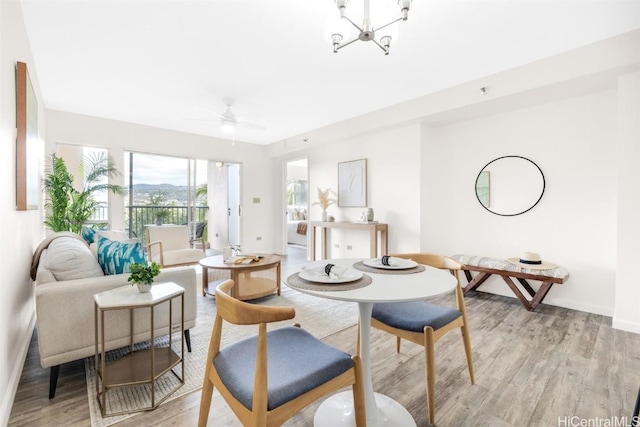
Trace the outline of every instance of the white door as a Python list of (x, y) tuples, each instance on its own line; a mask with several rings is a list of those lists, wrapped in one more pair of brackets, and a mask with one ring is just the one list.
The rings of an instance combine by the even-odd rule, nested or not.
[(227, 190), (228, 204), (228, 234), (229, 242), (234, 246), (239, 245), (241, 240), (240, 231), (241, 204), (240, 185), (240, 164), (229, 164), (227, 169), (228, 171), (228, 186)]

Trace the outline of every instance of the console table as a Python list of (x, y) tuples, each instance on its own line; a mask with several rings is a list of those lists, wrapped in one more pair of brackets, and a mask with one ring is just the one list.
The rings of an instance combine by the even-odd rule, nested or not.
[(387, 255), (388, 251), (388, 225), (375, 222), (348, 222), (340, 221), (330, 222), (310, 221), (311, 233), (311, 260), (316, 260), (316, 228), (320, 228), (320, 241), (321, 247), (319, 259), (328, 259), (327, 244), (327, 237), (328, 229), (334, 228), (343, 229), (361, 230), (368, 231), (370, 235), (370, 257), (375, 259), (378, 255), (378, 232), (380, 236), (381, 255)]

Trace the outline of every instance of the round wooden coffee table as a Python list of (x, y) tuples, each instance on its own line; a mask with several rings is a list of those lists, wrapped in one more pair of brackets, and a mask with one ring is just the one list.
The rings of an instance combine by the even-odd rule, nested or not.
[[(202, 287), (203, 295), (209, 294), (214, 296), (215, 287), (225, 279), (219, 280), (209, 281), (209, 269), (229, 271), (230, 279), (234, 281), (236, 285), (231, 290), (231, 296), (240, 300), (247, 300), (254, 299), (269, 295), (277, 291), (278, 296), (281, 294), (281, 256), (270, 254), (263, 254), (258, 262), (253, 262), (249, 264), (233, 264), (223, 262), (222, 254), (205, 258), (199, 261), (202, 268)], [(269, 278), (252, 276), (251, 272), (275, 269), (276, 278), (275, 281)]]

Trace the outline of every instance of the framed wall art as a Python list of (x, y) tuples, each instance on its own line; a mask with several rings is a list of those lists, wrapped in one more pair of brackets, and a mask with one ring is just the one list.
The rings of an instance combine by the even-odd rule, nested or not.
[(40, 157), (39, 152), (40, 142), (38, 134), (38, 105), (35, 93), (28, 72), (26, 63), (17, 62), (16, 67), (16, 125), (17, 129), (16, 148), (16, 210), (34, 210), (39, 209), (40, 192), (39, 177)]
[(351, 161), (338, 163), (338, 207), (367, 207), (367, 170), (366, 159), (360, 159)]

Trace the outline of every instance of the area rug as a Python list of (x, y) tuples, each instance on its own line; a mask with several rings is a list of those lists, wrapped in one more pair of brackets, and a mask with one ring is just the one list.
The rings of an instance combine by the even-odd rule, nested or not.
[[(252, 301), (257, 304), (273, 306), (290, 306), (296, 309), (295, 319), (272, 324), (269, 328), (274, 328), (297, 323), (317, 337), (322, 338), (351, 326), (357, 323), (358, 308), (354, 303), (331, 300), (307, 295), (282, 285), (282, 296), (273, 295)], [(214, 298), (198, 296), (198, 315), (195, 326), (191, 331), (192, 353), (185, 352), (185, 384), (169, 397), (167, 401), (174, 399), (196, 390), (201, 389), (202, 385), (209, 342), (216, 311)], [(92, 427), (106, 427), (130, 417), (139, 417), (141, 425), (144, 424), (145, 412), (105, 417), (102, 417), (99, 406), (96, 400), (94, 357), (85, 358), (85, 366), (91, 421)], [(117, 412), (150, 405), (150, 393), (147, 387), (140, 386), (111, 390), (108, 395), (108, 412)], [(223, 330), (222, 344), (229, 343), (257, 333), (257, 327), (232, 325), (225, 323)], [(159, 381), (156, 390), (158, 400), (177, 385), (175, 376), (167, 374)], [(119, 357), (127, 349), (122, 349), (107, 353), (107, 360)], [(180, 338), (174, 340), (173, 346), (180, 346)]]

